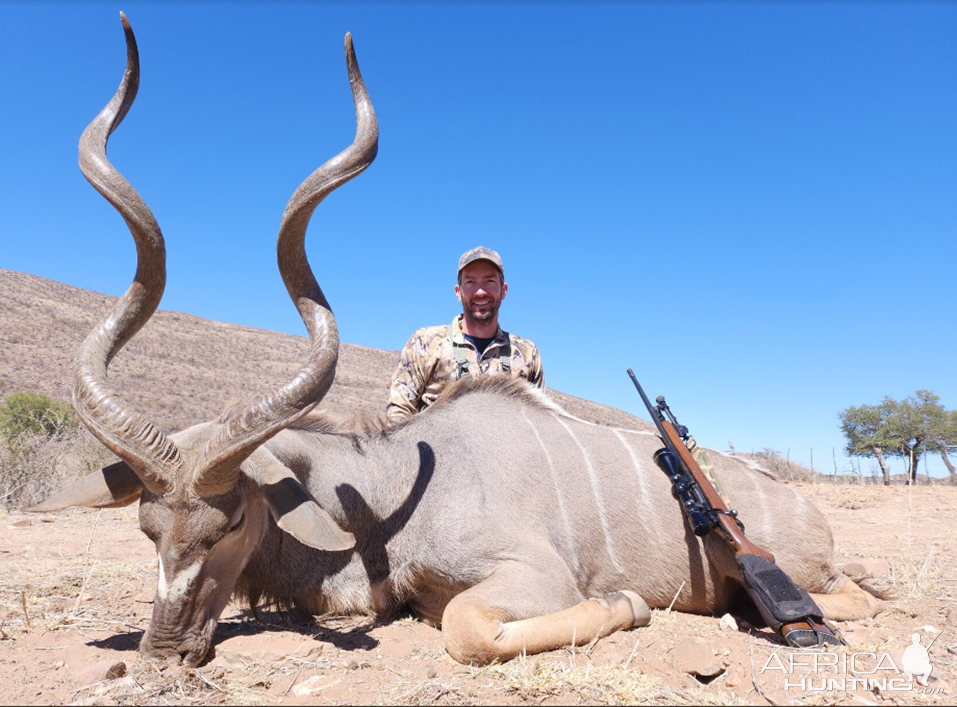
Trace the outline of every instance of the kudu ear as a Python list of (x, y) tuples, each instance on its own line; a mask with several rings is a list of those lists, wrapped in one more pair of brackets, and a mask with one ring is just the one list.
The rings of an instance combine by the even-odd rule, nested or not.
[(316, 549), (328, 551), (343, 551), (353, 549), (356, 537), (340, 528), (327, 512), (322, 509), (290, 470), (265, 448), (259, 447), (242, 466), (243, 471), (258, 482), (275, 521), (279, 527), (305, 545)]
[(122, 507), (136, 502), (140, 497), (143, 485), (140, 479), (124, 461), (120, 461), (99, 470), (73, 483), (42, 503), (25, 509), (26, 512), (50, 512), (76, 506), (81, 507), (104, 508)]

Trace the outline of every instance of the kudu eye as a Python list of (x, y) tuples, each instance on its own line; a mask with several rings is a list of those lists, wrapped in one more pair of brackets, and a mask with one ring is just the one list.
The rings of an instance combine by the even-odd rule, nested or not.
[(233, 512), (231, 516), (228, 530), (225, 535), (231, 534), (239, 530), (244, 525), (247, 505), (244, 500)]

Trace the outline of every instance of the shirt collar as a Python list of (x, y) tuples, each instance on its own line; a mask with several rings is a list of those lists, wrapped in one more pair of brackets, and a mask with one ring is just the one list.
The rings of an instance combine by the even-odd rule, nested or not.
[[(454, 341), (458, 343), (465, 343), (464, 333), (462, 327), (463, 314), (459, 314), (452, 320), (452, 329), (454, 333)], [(499, 326), (493, 339), (493, 342), (502, 343), (508, 343), (509, 339), (507, 333), (502, 330), (500, 326)]]

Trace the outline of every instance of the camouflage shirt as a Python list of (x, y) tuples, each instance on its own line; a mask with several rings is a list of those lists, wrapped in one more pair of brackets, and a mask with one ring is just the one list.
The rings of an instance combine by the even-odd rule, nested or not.
[(499, 329), (479, 359), (475, 346), (466, 339), (461, 327), (462, 315), (458, 315), (450, 325), (426, 327), (415, 332), (401, 352), (398, 366), (393, 378), (387, 412), (389, 422), (394, 423), (407, 418), (432, 404), (448, 384), (464, 375), (510, 374), (521, 376), (537, 387), (544, 388), (543, 368), (538, 350), (531, 341)]

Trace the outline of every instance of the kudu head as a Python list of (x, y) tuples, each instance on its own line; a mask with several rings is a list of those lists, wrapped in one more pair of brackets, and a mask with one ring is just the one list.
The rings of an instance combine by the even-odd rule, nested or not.
[(304, 320), (312, 344), (307, 361), (289, 382), (265, 394), (217, 422), (207, 422), (170, 436), (137, 412), (111, 387), (106, 374), (110, 361), (156, 311), (162, 296), (166, 279), (164, 239), (155, 218), (137, 192), (106, 159), (107, 139), (125, 117), (137, 94), (140, 64), (134, 36), (126, 17), (121, 13), (127, 44), (127, 69), (113, 99), (83, 132), (79, 145), (79, 163), (84, 176), (121, 213), (135, 241), (138, 263), (131, 287), (79, 347), (74, 364), (74, 407), (91, 432), (122, 460), (76, 483), (29, 511), (50, 511), (72, 506), (106, 507), (127, 505), (140, 500), (140, 527), (155, 543), (159, 560), (159, 577), (152, 622), (140, 645), (145, 655), (182, 658), (188, 664), (197, 665), (208, 651), (216, 624), (246, 563), (272, 520), (283, 530), (308, 546), (333, 552), (349, 551), (356, 543), (316, 503), (292, 473), (260, 445), (310, 411), (323, 398), (333, 381), (339, 348), (335, 319), (308, 263), (304, 246), (306, 229), (314, 209), (332, 191), (364, 170), (376, 157), (378, 134), (377, 121), (357, 65), (350, 34), (345, 39), (346, 60), (358, 122), (354, 143), (309, 176), (294, 193), (283, 214), (277, 244), (279, 268), (289, 294)]

